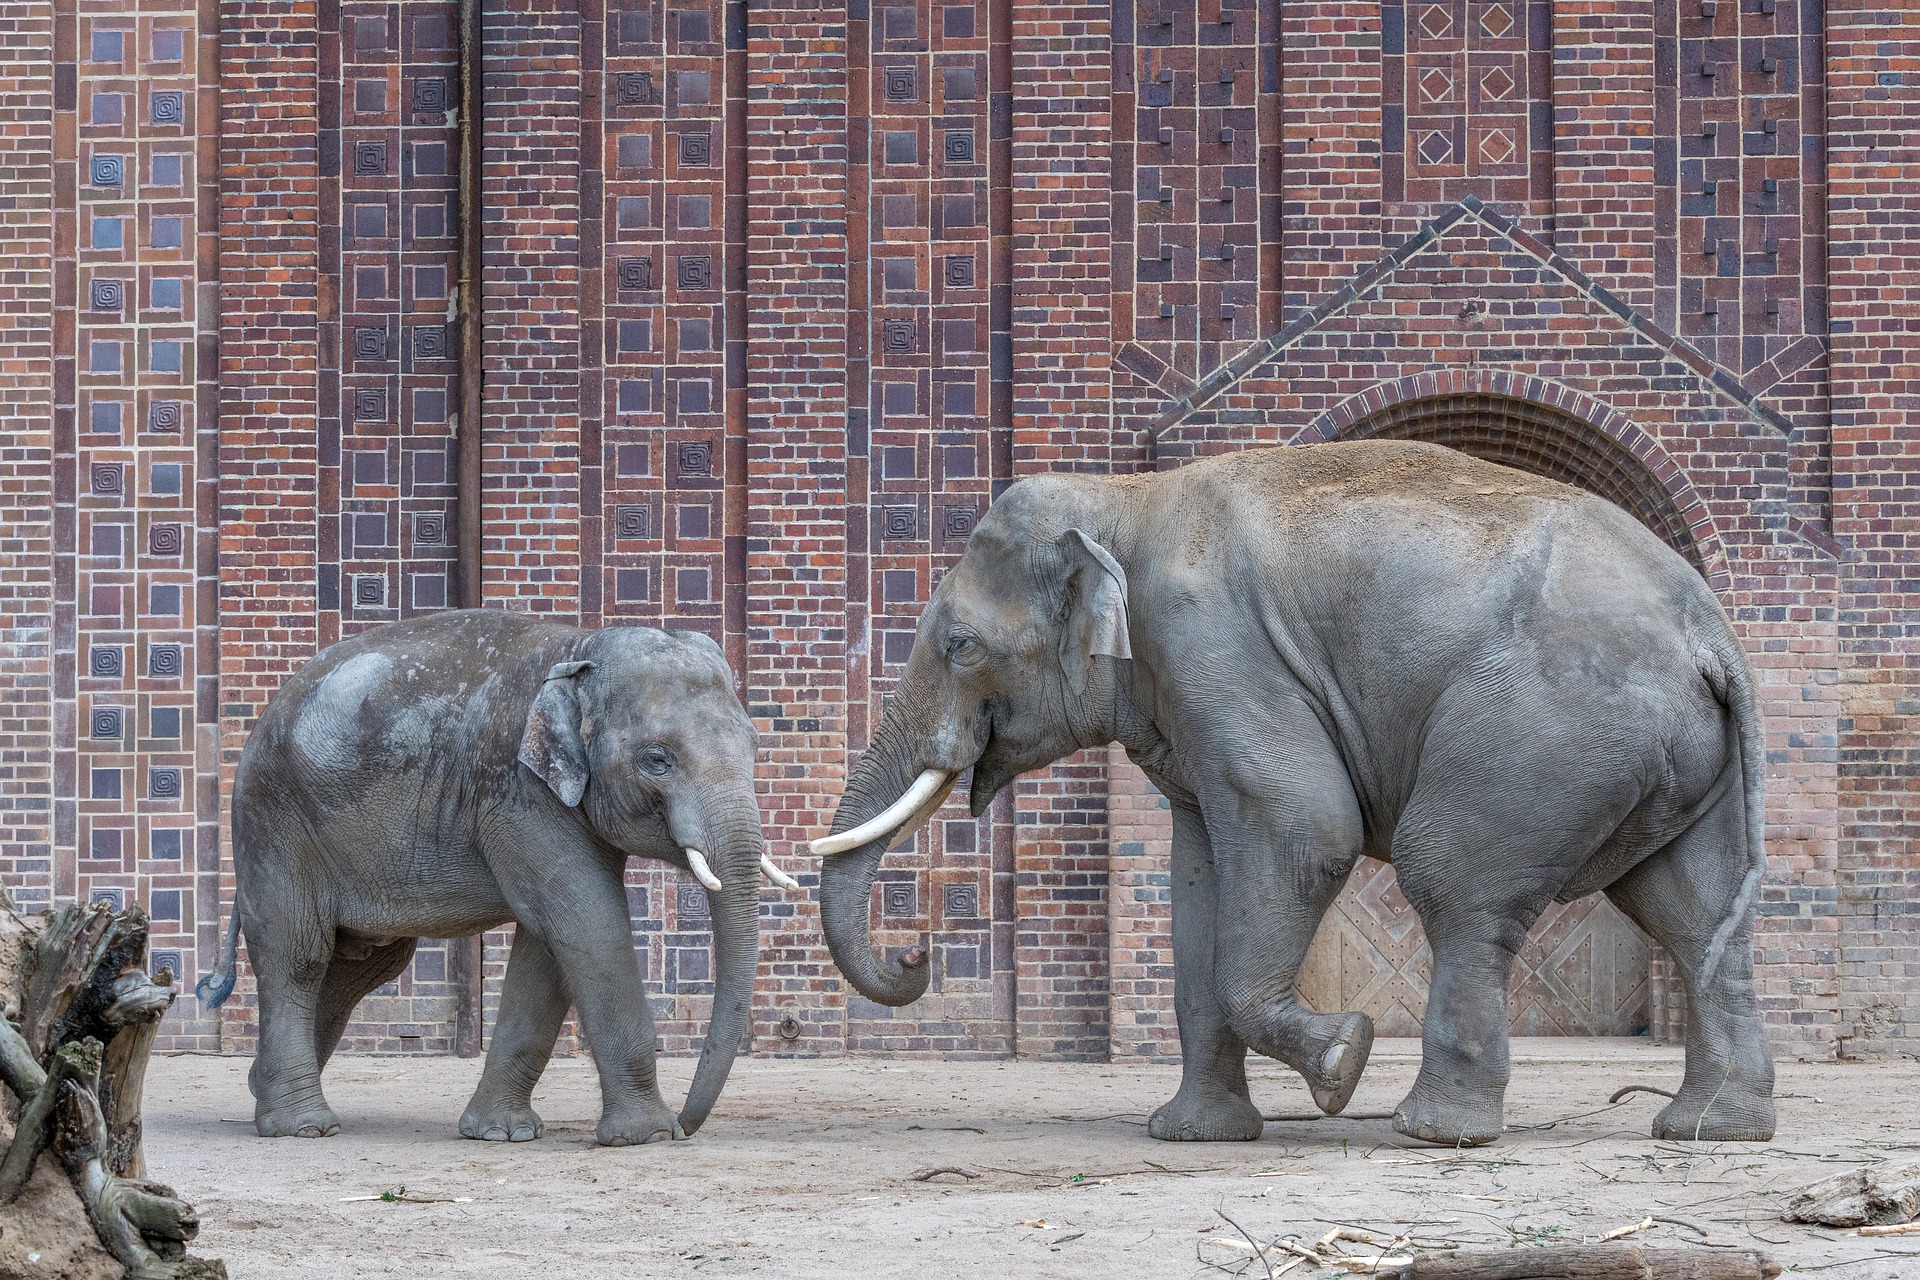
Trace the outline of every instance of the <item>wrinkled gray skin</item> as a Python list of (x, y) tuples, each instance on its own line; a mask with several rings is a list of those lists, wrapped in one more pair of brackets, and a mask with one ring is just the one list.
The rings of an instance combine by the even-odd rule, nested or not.
[[(261, 1136), (326, 1136), (339, 1129), (319, 1077), (358, 1001), (405, 969), (420, 937), (462, 937), (514, 920), (515, 939), (482, 1079), (459, 1125), (466, 1137), (521, 1141), (541, 1136), (530, 1098), (569, 1006), (576, 1006), (601, 1079), (600, 1143), (615, 1146), (690, 1135), (709, 1114), (745, 1033), (757, 958), (757, 899), (762, 838), (753, 780), (755, 737), (719, 648), (704, 636), (629, 626), (587, 631), (501, 611), (448, 612), (379, 628), (328, 648), (286, 683), (260, 718), (239, 761), (232, 800), (237, 895), (225, 960), (199, 987), (203, 1003), (215, 1006), (232, 990), (234, 931), (243, 927), (260, 992), (260, 1046), (250, 1077)], [(715, 1001), (705, 1049), (678, 1119), (662, 1100), (655, 1075), (655, 1035), (631, 939), (622, 869), (631, 855), (687, 866), (686, 846), (703, 851), (725, 890), (714, 895)]]
[[(1248, 1047), (1295, 1067), (1330, 1114), (1350, 1098), (1372, 1042), (1371, 1021), (1359, 1013), (1317, 1013), (1299, 1004), (1293, 984), (1318, 922), (1361, 854), (1392, 860), (1434, 952), (1420, 1072), (1393, 1120), (1400, 1133), (1440, 1143), (1484, 1143), (1499, 1135), (1508, 1066), (1506, 995), (1512, 960), (1545, 905), (1602, 890), (1676, 959), (1690, 1007), (1684, 1085), (1653, 1123), (1656, 1137), (1763, 1140), (1773, 1135), (1772, 1068), (1752, 985), (1753, 900), (1762, 871), (1763, 745), (1751, 674), (1717, 600), (1685, 561), (1618, 508), (1572, 488), (1427, 444), (1367, 442), (1246, 452), (1146, 478), (1037, 477), (1012, 486), (983, 520), (922, 616), (910, 660), (871, 747), (852, 772), (833, 827), (842, 832), (885, 810), (922, 769), (972, 770), (971, 807), (977, 816), (1012, 778), (1081, 749), (1119, 741), (1172, 803), (1176, 1002), (1184, 1061), (1182, 1087), (1149, 1121), (1159, 1139), (1254, 1139), (1262, 1127), (1243, 1072)], [(824, 862), (820, 910), (833, 958), (864, 996), (893, 1007), (917, 999), (928, 985), (923, 949), (882, 960), (868, 946), (869, 895), (884, 848), (901, 830)]]

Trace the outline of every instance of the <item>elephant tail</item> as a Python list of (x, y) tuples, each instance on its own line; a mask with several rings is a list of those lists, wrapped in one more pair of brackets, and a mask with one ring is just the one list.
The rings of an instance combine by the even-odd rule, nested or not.
[(1732, 910), (1720, 924), (1710, 944), (1702, 965), (1701, 983), (1711, 980), (1731, 939), (1744, 922), (1755, 901), (1766, 870), (1765, 829), (1765, 731), (1751, 669), (1740, 643), (1722, 621), (1707, 644), (1697, 651), (1700, 673), (1733, 721), (1745, 815), (1748, 870)]
[(239, 902), (236, 896), (231, 912), (221, 957), (218, 964), (212, 972), (201, 978), (196, 987), (196, 995), (203, 1010), (213, 1010), (221, 1006), (231, 994), (236, 982), (237, 947), (240, 924)]

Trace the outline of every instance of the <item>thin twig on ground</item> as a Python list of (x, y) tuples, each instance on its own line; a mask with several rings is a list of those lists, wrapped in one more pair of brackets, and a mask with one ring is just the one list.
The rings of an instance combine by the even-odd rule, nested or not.
[(1271, 1262), (1267, 1259), (1265, 1250), (1242, 1226), (1216, 1207), (1215, 1213), (1242, 1235), (1254, 1251), (1255, 1257), (1260, 1260), (1269, 1280), (1275, 1280), (1274, 1273)]

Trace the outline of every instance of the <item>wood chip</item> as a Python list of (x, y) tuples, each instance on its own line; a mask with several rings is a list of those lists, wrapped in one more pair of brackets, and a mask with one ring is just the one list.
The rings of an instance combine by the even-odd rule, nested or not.
[(1915, 1234), (1920, 1234), (1920, 1220), (1901, 1224), (1892, 1224), (1873, 1226), (1865, 1226), (1858, 1229), (1857, 1235), (1870, 1237)]

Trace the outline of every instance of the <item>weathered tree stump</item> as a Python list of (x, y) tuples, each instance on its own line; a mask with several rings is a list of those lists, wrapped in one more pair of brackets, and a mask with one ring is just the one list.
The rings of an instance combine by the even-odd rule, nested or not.
[(1782, 1268), (1765, 1255), (1751, 1250), (1712, 1250), (1692, 1248), (1656, 1248), (1624, 1243), (1612, 1243), (1420, 1255), (1406, 1266), (1381, 1270), (1380, 1274), (1396, 1280), (1773, 1280)]
[(46, 1275), (68, 1280), (196, 1280), (227, 1275), (220, 1261), (188, 1258), (185, 1248), (198, 1232), (198, 1216), (170, 1188), (145, 1180), (141, 1144), (141, 1101), (145, 1071), (159, 1020), (175, 998), (174, 976), (166, 971), (151, 979), (145, 971), (149, 921), (138, 908), (116, 914), (100, 904), (73, 906), (34, 922), (21, 918), (0, 889), (0, 1112), (0, 1275)]
[(1785, 1202), (1782, 1216), (1789, 1221), (1844, 1227), (1905, 1224), (1920, 1216), (1920, 1161), (1901, 1165), (1886, 1164), (1844, 1171), (1799, 1190)]

